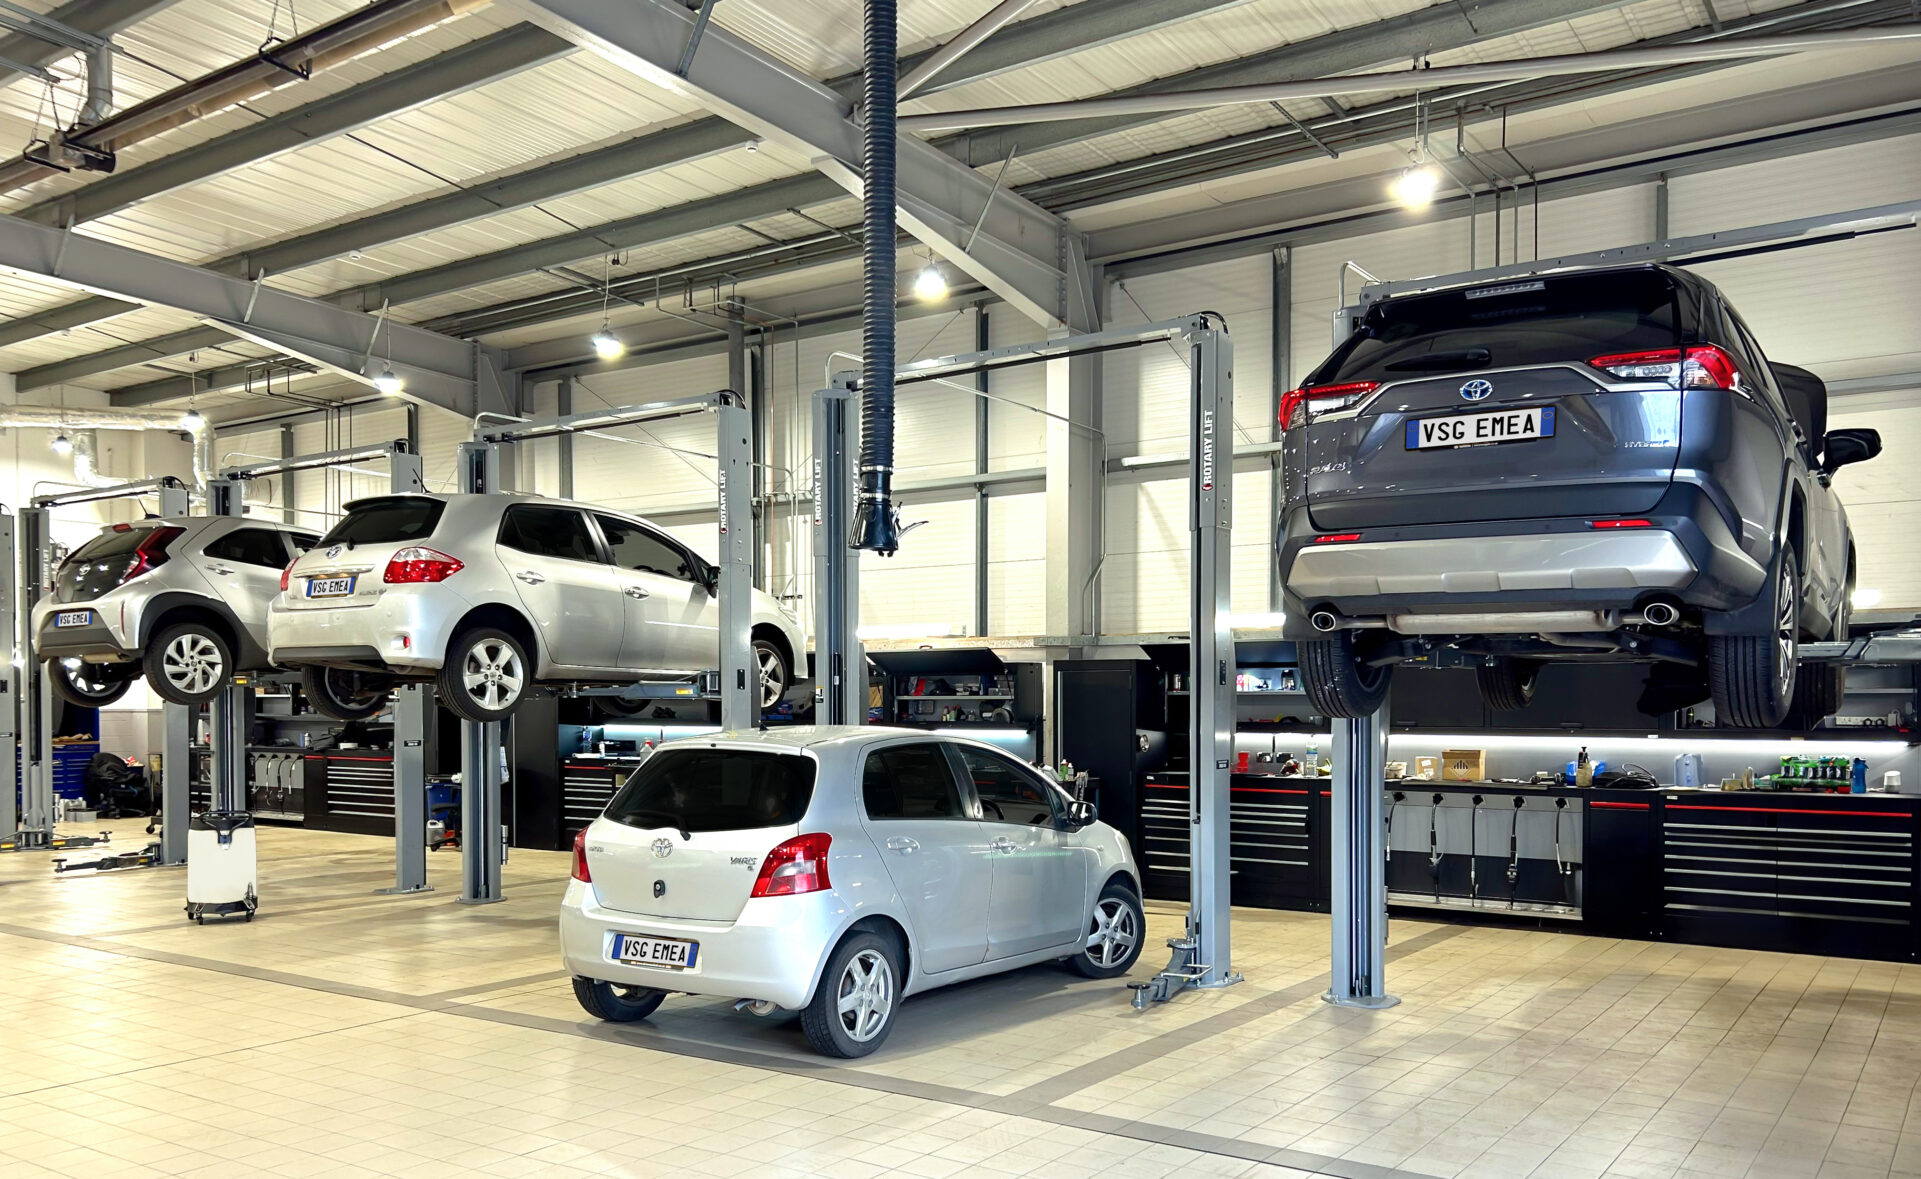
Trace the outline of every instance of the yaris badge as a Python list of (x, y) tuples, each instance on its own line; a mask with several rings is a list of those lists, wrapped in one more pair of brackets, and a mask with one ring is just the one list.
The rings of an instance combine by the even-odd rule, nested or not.
[(1467, 401), (1476, 402), (1483, 400), (1492, 395), (1493, 391), (1492, 383), (1484, 379), (1474, 379), (1463, 384), (1459, 391), (1461, 396)]
[(671, 841), (663, 837), (652, 842), (651, 849), (654, 858), (665, 858), (671, 855), (673, 850), (673, 845)]

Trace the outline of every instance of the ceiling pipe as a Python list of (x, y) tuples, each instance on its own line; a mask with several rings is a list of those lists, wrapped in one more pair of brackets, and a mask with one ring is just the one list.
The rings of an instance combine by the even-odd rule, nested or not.
[(907, 73), (899, 82), (897, 101), (904, 101), (920, 90), (941, 72), (1034, 4), (1037, 0), (1003, 0), (997, 6), (955, 35)]
[(194, 79), (102, 121), (51, 135), (44, 161), (24, 155), (0, 165), (0, 194), (68, 169), (55, 165), (65, 161), (102, 160), (123, 148), (268, 93), (294, 79), (303, 79), (404, 37), (483, 6), (487, 0), (377, 0), (367, 6), (297, 37), (276, 43), (253, 56)]
[(1439, 87), (1776, 56), (1878, 43), (1921, 39), (1921, 23), (1904, 24), (1808, 34), (1733, 39), (1668, 46), (1632, 48), (1487, 63), (1358, 74), (1267, 84), (1112, 97), (899, 116), (900, 131), (928, 132), (1115, 116), (1134, 116), (1230, 106), (1386, 92), (1421, 91)]

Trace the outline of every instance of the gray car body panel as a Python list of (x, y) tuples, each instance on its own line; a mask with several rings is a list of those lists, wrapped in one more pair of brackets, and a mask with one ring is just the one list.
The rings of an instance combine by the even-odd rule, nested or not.
[[(1385, 383), (1362, 404), (1286, 432), (1282, 444), (1283, 496), (1276, 534), (1288, 638), (1316, 638), (1306, 616), (1320, 607), (1354, 618), (1442, 610), (1531, 610), (1573, 606), (1630, 611), (1658, 591), (1699, 610), (1709, 633), (1764, 633), (1768, 628), (1766, 590), (1797, 520), (1805, 632), (1824, 639), (1845, 614), (1851, 544), (1844, 511), (1796, 426), (1766, 362), (1731, 325), (1735, 317), (1713, 285), (1684, 270), (1663, 266), (1681, 296), (1682, 344), (1712, 343), (1731, 353), (1744, 378), (1740, 389), (1674, 389), (1663, 383), (1616, 382), (1575, 356), (1554, 364), (1414, 376)], [(1589, 519), (1640, 517), (1672, 535), (1693, 569), (1654, 586), (1611, 574), (1603, 559), (1583, 578), (1585, 554), (1597, 541)], [(1547, 405), (1557, 408), (1556, 437), (1440, 450), (1407, 450), (1402, 432), (1408, 419)], [(1378, 553), (1404, 540), (1415, 547), (1403, 557), (1381, 558), (1391, 584), (1375, 594), (1326, 592), (1321, 555), (1300, 556), (1321, 535), (1355, 533)], [(1566, 585), (1528, 575), (1546, 568), (1574, 571)], [(1494, 386), (1470, 399), (1462, 387), (1478, 379)], [(1395, 569), (1410, 572), (1405, 591), (1392, 588)], [(1446, 591), (1431, 588), (1437, 576), (1454, 584)]]

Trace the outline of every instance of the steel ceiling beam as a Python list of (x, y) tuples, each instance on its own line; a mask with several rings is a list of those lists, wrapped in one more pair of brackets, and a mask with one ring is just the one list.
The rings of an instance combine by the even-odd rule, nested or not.
[[(764, 53), (723, 29), (710, 28), (685, 78), (675, 73), (695, 17), (672, 0), (510, 0), (511, 6), (536, 23), (667, 90), (692, 98), (716, 113), (806, 158), (849, 193), (860, 193), (861, 128), (849, 117), (845, 100), (837, 92)], [(917, 138), (901, 136), (896, 158), (900, 223), (949, 264), (991, 288), (1019, 312), (1048, 326), (1076, 326), (1071, 274), (1079, 236), (1060, 219), (1011, 193), (996, 192), (993, 182)]]
[[(442, 194), (229, 255), (207, 264), (216, 271), (250, 278), (261, 273), (276, 274), (519, 209), (685, 163), (744, 145), (753, 134), (721, 118), (708, 118), (524, 170), (487, 183)], [(1077, 4), (1020, 22), (989, 37), (924, 88), (927, 94), (977, 81), (1251, 2), (1247, 0), (1082, 0)], [(131, 312), (137, 305), (97, 297), (61, 306), (0, 326), (0, 348)], [(849, 74), (828, 83), (841, 95), (857, 94), (860, 75)], [(903, 67), (911, 69), (933, 57), (932, 52), (903, 57)], [(658, 239), (642, 238), (613, 248), (634, 248)], [(617, 234), (620, 223), (601, 231)], [(134, 0), (109, 0), (125, 6)]]
[[(177, 0), (72, 0), (47, 14), (49, 19), (89, 35), (105, 39), (171, 6)], [(0, 58), (37, 67), (44, 67), (74, 52), (37, 37), (22, 33), (0, 37)], [(10, 69), (0, 70), (0, 87), (10, 84), (23, 75)]]
[(472, 343), (390, 321), (381, 327), (375, 318), (84, 235), (0, 215), (0, 268), (90, 291), (107, 292), (147, 305), (168, 307), (195, 315), (227, 332), (283, 349), (304, 360), (371, 384), (361, 371), (379, 325), (378, 364), (388, 360), (405, 382), (409, 398), (469, 414), (477, 400), (479, 351)]

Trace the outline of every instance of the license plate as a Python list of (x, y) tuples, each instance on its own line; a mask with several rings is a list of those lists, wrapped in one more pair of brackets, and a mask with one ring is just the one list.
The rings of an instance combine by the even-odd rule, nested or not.
[(1557, 417), (1553, 406), (1542, 406), (1524, 409), (1458, 414), (1443, 417), (1408, 420), (1405, 425), (1405, 449), (1450, 448), (1539, 439), (1554, 436)]
[(616, 934), (614, 959), (624, 964), (684, 970), (693, 968), (697, 955), (698, 943), (693, 941), (622, 934)]
[(78, 611), (61, 612), (56, 614), (54, 623), (55, 627), (75, 627), (88, 625), (92, 620), (92, 611), (88, 610)]
[(307, 597), (312, 598), (351, 596), (354, 591), (356, 576), (327, 578), (309, 578)]

